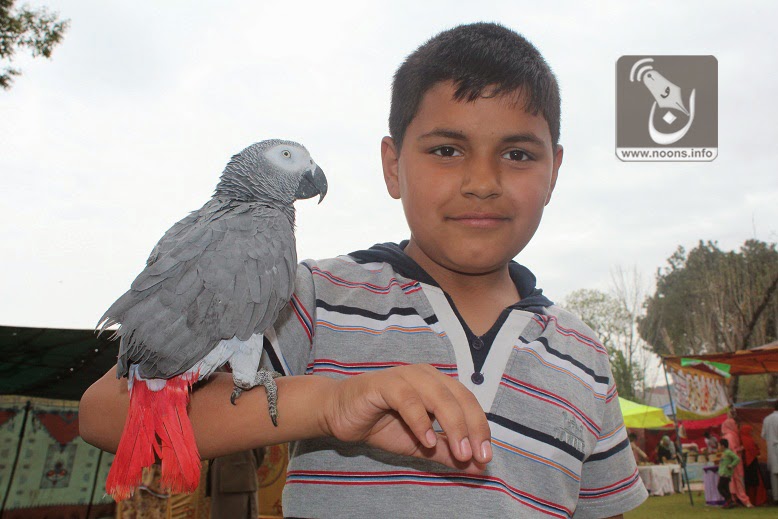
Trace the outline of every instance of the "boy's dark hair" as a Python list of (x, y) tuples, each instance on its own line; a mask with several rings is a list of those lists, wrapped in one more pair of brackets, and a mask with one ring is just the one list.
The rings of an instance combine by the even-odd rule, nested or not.
[(399, 150), (402, 144), (406, 130), (418, 111), (422, 98), (430, 88), (443, 81), (453, 81), (456, 88), (455, 97), (457, 101), (473, 101), (486, 94), (491, 97), (503, 94), (521, 93), (525, 95), (525, 110), (530, 113), (543, 115), (549, 127), (553, 146), (558, 145), (560, 128), (560, 95), (556, 78), (538, 50), (522, 36), (496, 23), (474, 23), (456, 27), (438, 34), (414, 51), (397, 70), (394, 77), (389, 122), (390, 134)]
[(727, 448), (729, 447), (729, 443), (727, 439), (723, 438), (718, 442), (724, 447)]

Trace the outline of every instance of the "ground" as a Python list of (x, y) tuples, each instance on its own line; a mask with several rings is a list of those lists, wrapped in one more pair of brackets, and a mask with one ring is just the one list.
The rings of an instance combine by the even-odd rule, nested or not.
[(688, 494), (679, 494), (668, 496), (649, 497), (641, 506), (625, 515), (625, 519), (674, 519), (703, 518), (707, 519), (730, 518), (770, 518), (775, 519), (778, 515), (778, 506), (766, 506), (750, 509), (739, 507), (731, 509), (722, 509), (718, 507), (705, 505), (704, 496), (701, 492), (693, 492), (694, 506), (690, 505)]

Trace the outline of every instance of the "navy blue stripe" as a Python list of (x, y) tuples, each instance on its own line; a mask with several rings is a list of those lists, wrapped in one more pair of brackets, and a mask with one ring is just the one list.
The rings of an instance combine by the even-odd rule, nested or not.
[(599, 453), (593, 454), (588, 457), (586, 461), (596, 461), (608, 458), (629, 447), (629, 439), (625, 438), (624, 440), (610, 449), (606, 451)]
[(585, 454), (572, 446), (548, 434), (536, 430), (520, 424), (509, 419), (492, 413), (486, 413), (487, 419), (519, 434), (529, 437), (558, 449), (571, 455), (580, 461), (584, 460)]
[(529, 341), (521, 335), (520, 339), (524, 344), (528, 344), (531, 342), (540, 342), (548, 353), (571, 363), (592, 377), (596, 382), (606, 384), (606, 385), (610, 383), (610, 378), (606, 376), (598, 375), (590, 368), (574, 358), (551, 347), (548, 342), (547, 338), (543, 337), (539, 337), (533, 341)]
[(273, 368), (276, 372), (284, 374), (289, 375), (283, 367), (283, 366), (275, 352), (269, 339), (265, 336), (263, 339), (263, 349), (267, 354)]
[[(394, 307), (390, 309), (385, 313), (376, 313), (362, 308), (343, 305), (332, 305), (321, 299), (316, 299), (316, 307), (346, 315), (357, 315), (376, 320), (385, 321), (394, 315), (407, 316), (419, 315), (416, 309), (412, 307)], [(431, 324), (438, 321), (433, 314), (431, 322), (427, 320), (431, 318), (424, 319), (427, 324)]]

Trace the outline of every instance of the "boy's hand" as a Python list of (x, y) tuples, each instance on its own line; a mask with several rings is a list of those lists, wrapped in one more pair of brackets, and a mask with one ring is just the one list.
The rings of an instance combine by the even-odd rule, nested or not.
[[(422, 364), (391, 368), (355, 376), (339, 381), (322, 412), (322, 428), (329, 434), (343, 441), (353, 442), (360, 441), (389, 452), (429, 459), (457, 469), (480, 472), (492, 457), (490, 430), (484, 413), (474, 395), (458, 381), (440, 372), (431, 366)], [(436, 418), (445, 433), (437, 434), (432, 430), (432, 417)]]

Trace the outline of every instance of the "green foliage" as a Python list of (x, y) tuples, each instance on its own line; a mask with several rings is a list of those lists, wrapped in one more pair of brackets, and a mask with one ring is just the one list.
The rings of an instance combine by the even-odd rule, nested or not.
[(739, 251), (722, 251), (715, 242), (702, 243), (687, 253), (681, 246), (668, 260), (668, 266), (657, 271), (656, 292), (646, 302), (646, 316), (639, 321), (639, 333), (657, 355), (671, 354), (682, 355), (732, 351), (758, 346), (776, 339), (778, 316), (778, 255), (775, 243), (770, 244), (756, 240), (747, 240)]
[(565, 300), (564, 305), (567, 310), (575, 314), (594, 331), (597, 337), (607, 349), (615, 382), (620, 396), (633, 401), (639, 401), (635, 393), (644, 386), (643, 375), (645, 371), (635, 360), (637, 352), (643, 346), (635, 342), (635, 334), (633, 330), (636, 324), (635, 320), (622, 299), (597, 290), (587, 289), (580, 289), (570, 293)]
[[(0, 0), (0, 59), (10, 62), (18, 49), (28, 49), (34, 57), (42, 56), (49, 59), (54, 48), (62, 39), (69, 24), (69, 20), (58, 20), (57, 14), (48, 12), (45, 7), (34, 11), (25, 5), (15, 11), (14, 6), (15, 0)], [(9, 89), (13, 80), (13, 76), (17, 76), (21, 73), (18, 69), (8, 66), (0, 70), (0, 88)]]
[(635, 390), (638, 382), (637, 376), (640, 372), (639, 366), (634, 362), (629, 362), (624, 354), (621, 350), (614, 348), (608, 348), (611, 367), (615, 382), (620, 396), (632, 401), (639, 401)]

